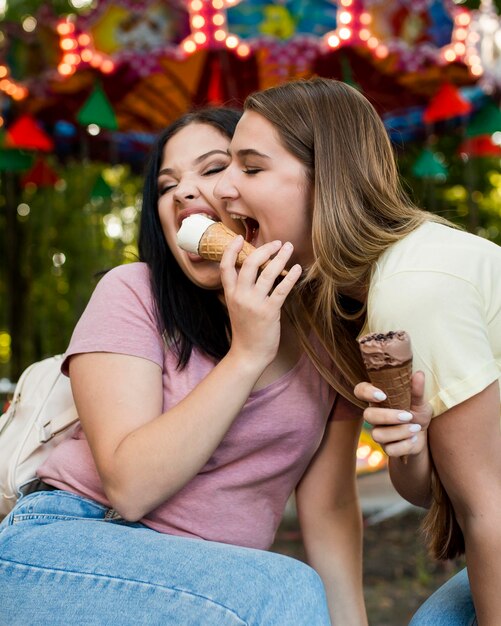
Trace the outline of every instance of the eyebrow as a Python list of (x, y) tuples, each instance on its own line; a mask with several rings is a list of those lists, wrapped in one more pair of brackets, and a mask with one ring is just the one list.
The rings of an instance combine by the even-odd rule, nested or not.
[[(236, 154), (237, 157), (242, 158), (248, 156), (254, 156), (261, 157), (266, 159), (270, 159), (270, 157), (269, 156), (254, 149), (248, 148), (250, 149), (242, 149), (237, 151)], [(232, 151), (228, 150), (228, 155), (229, 153), (231, 157), (231, 152)]]
[[(223, 155), (226, 157), (228, 156), (228, 152), (223, 150), (216, 149), (211, 151), (210, 151), (201, 155), (194, 160), (194, 164), (199, 164), (209, 157), (216, 155)], [(173, 168), (164, 168), (158, 172), (158, 176), (167, 174), (168, 175), (173, 173)]]

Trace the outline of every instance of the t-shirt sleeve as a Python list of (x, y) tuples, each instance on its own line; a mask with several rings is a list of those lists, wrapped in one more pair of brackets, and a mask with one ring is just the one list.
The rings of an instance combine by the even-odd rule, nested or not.
[(96, 287), (85, 310), (75, 328), (62, 366), (62, 371), (68, 375), (69, 357), (79, 353), (102, 352), (118, 353), (145, 358), (163, 366), (163, 342), (158, 327), (150, 286), (148, 267), (141, 263), (132, 263), (115, 268), (104, 275)]
[(363, 415), (363, 409), (362, 409), (351, 402), (339, 393), (336, 393), (336, 395), (331, 412), (327, 421), (343, 421), (361, 419)]
[(413, 371), (423, 370), (426, 377), (425, 395), (432, 405), (434, 415), (438, 415), (480, 392), (499, 377), (499, 372), (489, 339), (485, 308), (481, 295), (474, 285), (464, 279), (441, 272), (407, 271), (395, 274), (377, 283), (371, 291), (369, 301), (368, 324), (370, 332), (387, 332), (391, 330), (405, 330), (410, 335), (414, 359)]

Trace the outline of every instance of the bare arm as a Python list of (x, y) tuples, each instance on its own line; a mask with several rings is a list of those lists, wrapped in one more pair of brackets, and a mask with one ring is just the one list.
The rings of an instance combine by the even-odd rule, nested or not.
[(230, 351), (209, 374), (176, 406), (162, 414), (163, 390), (161, 369), (154, 363), (140, 358), (117, 354), (95, 353), (77, 355), (70, 360), (70, 375), (77, 408), (106, 493), (114, 508), (128, 520), (138, 519), (180, 490), (206, 463), (235, 419), (261, 374), (274, 359), (279, 343), (281, 306), (300, 274), (300, 268), (293, 269), (272, 291), (273, 283), (290, 256), (290, 251), (282, 249), (258, 277), (258, 266), (281, 248), (276, 242), (263, 246), (249, 258), (239, 274), (233, 265), (242, 241), (237, 238), (223, 258), (222, 272), (232, 323), (233, 339)]
[(389, 458), (389, 471), (392, 484), (401, 496), (417, 506), (428, 507), (430, 503), (431, 491), (431, 465), (428, 447), (428, 429), (432, 413), (430, 405), (424, 401), (424, 375), (418, 371), (412, 378), (412, 403), (410, 412), (379, 408), (377, 407), (378, 399), (374, 394), (381, 391), (369, 383), (360, 383), (355, 389), (355, 395), (360, 399), (372, 404), (364, 412), (364, 419), (373, 426), (371, 433), (375, 441), (381, 445)]
[(321, 576), (325, 586), (333, 626), (363, 626), (368, 623), (364, 604), (362, 578), (362, 520), (356, 484), (356, 450), (361, 427), (361, 420), (332, 422), (328, 425), (320, 448), (298, 486), (296, 495), (299, 519), (308, 560)]
[(432, 421), (429, 430), (430, 447), (439, 476), (452, 502), (465, 539), (468, 573), (479, 626), (490, 626), (498, 623), (501, 612), (501, 564), (499, 557), (501, 550), (501, 462), (500, 399), (499, 385), (496, 381), (480, 393), (446, 412)]
[[(440, 479), (451, 500), (465, 538), (467, 566), (479, 626), (496, 624), (501, 612), (501, 566), (498, 556), (501, 549), (501, 442), (499, 384), (495, 382), (478, 394), (432, 420), (428, 427), (421, 430), (415, 442), (406, 430), (406, 425), (398, 424), (397, 411), (372, 408), (365, 410), (366, 419), (374, 425), (373, 435), (383, 446), (390, 458), (390, 471), (392, 482), (401, 495), (413, 503), (427, 506), (430, 495), (430, 467), (429, 446)], [(412, 410), (413, 421), (426, 424), (427, 406), (420, 399), (420, 383), (413, 380), (414, 398)], [(375, 389), (368, 383), (361, 383), (355, 391), (358, 398), (374, 402), (372, 395)], [(398, 457), (403, 454), (409, 454), (406, 465)]]

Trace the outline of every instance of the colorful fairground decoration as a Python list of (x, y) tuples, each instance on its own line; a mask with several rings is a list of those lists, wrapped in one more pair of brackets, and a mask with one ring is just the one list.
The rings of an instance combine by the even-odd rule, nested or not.
[(34, 15), (26, 15), (18, 25), (5, 20), (0, 33), (0, 91), (17, 101), (43, 88), (44, 79), (69, 78), (79, 71), (92, 68), (106, 77), (125, 67), (141, 78), (165, 70), (165, 60), (181, 61), (201, 50), (227, 50), (242, 59), (252, 56), (274, 73), (276, 80), (288, 76), (311, 70), (318, 58), (344, 48), (355, 48), (368, 56), (387, 73), (417, 72), (427, 67), (459, 63), (466, 65), (472, 78), (478, 79), (485, 75), (487, 83), (493, 85), (501, 80), (500, 60), (499, 19), (490, 0), (482, 0), (479, 10), (469, 10), (453, 0), (262, 0), (101, 0), (97, 1), (69, 0), (75, 7), (75, 13), (55, 15), (51, 2), (44, 2)]

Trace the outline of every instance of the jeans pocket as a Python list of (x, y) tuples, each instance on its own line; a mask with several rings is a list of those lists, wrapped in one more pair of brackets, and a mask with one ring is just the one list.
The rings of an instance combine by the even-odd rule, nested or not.
[(50, 523), (55, 521), (74, 520), (103, 520), (108, 510), (105, 506), (93, 501), (65, 491), (57, 490), (36, 492), (21, 498), (10, 514), (7, 524), (14, 525), (33, 522), (40, 523)]

